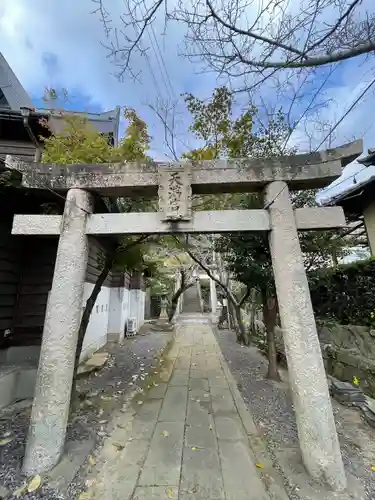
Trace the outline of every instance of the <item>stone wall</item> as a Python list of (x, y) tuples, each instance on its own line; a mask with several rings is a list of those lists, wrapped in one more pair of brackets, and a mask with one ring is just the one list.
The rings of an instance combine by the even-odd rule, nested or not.
[[(359, 381), (359, 385), (366, 394), (375, 398), (375, 331), (366, 326), (343, 325), (327, 322), (318, 322), (317, 327), (325, 365), (327, 373), (342, 381), (352, 382), (355, 376)], [(283, 343), (281, 329), (277, 329), (277, 349), (279, 354), (280, 360), (285, 362), (285, 356)]]

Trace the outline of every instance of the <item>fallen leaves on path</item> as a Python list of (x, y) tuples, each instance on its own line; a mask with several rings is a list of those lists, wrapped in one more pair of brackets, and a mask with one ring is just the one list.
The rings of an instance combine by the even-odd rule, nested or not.
[(35, 491), (40, 487), (41, 483), (41, 479), (40, 475), (36, 475), (28, 484), (27, 487), (27, 491), (30, 493)]
[(167, 488), (167, 490), (166, 490), (168, 498), (172, 499), (175, 498), (174, 493), (172, 489), (173, 488)]
[(90, 500), (90, 496), (88, 492), (83, 492), (79, 495), (78, 500)]
[(1, 440), (0, 441), (0, 446), (5, 446), (14, 440), (11, 438), (6, 438)]
[(168, 431), (164, 430), (162, 433), (162, 434), (164, 437), (168, 437), (169, 435)]
[(256, 467), (262, 469), (264, 469), (264, 466), (262, 464), (258, 463), (256, 463)]
[(92, 466), (94, 466), (96, 463), (94, 458), (91, 454), (89, 457), (89, 464)]

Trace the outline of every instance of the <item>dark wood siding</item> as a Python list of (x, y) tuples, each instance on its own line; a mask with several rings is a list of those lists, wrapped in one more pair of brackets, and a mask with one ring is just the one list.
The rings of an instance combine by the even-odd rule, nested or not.
[[(89, 237), (89, 255), (85, 281), (91, 283), (95, 283), (102, 269), (105, 256), (104, 247), (98, 240), (93, 237)], [(128, 273), (117, 271), (109, 273), (104, 283), (104, 286), (109, 287), (125, 287), (129, 288), (130, 277)]]
[[(12, 216), (0, 222), (0, 336), (8, 328), (13, 330), (12, 342), (19, 345), (33, 345), (41, 342), (48, 295), (52, 285), (53, 275), (58, 242), (58, 238), (48, 238), (28, 236), (12, 236), (11, 232)], [(86, 275), (86, 282), (95, 283), (102, 266), (103, 248), (97, 240), (90, 238), (89, 245), (89, 257)], [(108, 276), (103, 286), (117, 287), (124, 286), (129, 287), (129, 274), (116, 272)]]
[(43, 329), (45, 315), (48, 296), (52, 283), (58, 241), (57, 238), (48, 238), (22, 237), (23, 243), (22, 259), (15, 318), (14, 325), (14, 336), (19, 342), (25, 345), (29, 344), (40, 343)]
[(12, 222), (12, 218), (8, 217), (0, 222), (0, 336), (3, 336), (4, 330), (12, 328), (15, 307), (17, 296), (17, 290), (19, 279), (19, 248), (15, 239), (11, 237), (10, 230)]
[[(93, 237), (89, 237), (89, 252), (88, 263), (86, 273), (86, 282), (95, 283), (102, 269), (105, 257), (104, 250), (101, 244)], [(111, 286), (111, 274), (109, 274), (104, 282), (104, 286)]]
[(0, 140), (0, 160), (5, 160), (6, 155), (13, 155), (26, 161), (33, 161), (35, 156), (35, 152), (36, 150), (32, 143), (12, 141), (8, 141)]

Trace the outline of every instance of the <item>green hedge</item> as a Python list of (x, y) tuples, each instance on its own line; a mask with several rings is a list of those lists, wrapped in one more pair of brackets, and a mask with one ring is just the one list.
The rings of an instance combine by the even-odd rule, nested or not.
[(323, 269), (309, 273), (309, 283), (313, 306), (316, 317), (320, 319), (328, 319), (339, 322), (341, 324), (349, 324), (375, 326), (375, 259), (365, 260), (354, 263), (327, 269)]

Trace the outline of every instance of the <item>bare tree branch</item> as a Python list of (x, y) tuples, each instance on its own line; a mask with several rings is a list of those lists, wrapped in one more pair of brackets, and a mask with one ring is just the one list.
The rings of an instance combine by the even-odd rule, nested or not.
[(121, 30), (108, 28), (109, 16), (103, 5), (104, 0), (93, 0), (99, 7), (95, 10), (102, 20), (106, 35), (112, 32), (113, 40), (109, 47), (110, 55), (116, 58), (123, 71), (133, 71), (132, 58), (136, 51), (144, 55), (145, 51), (141, 43), (147, 33), (147, 27), (152, 26), (161, 15), (164, 19), (164, 34), (168, 22), (178, 23), (185, 31), (186, 50), (184, 55), (207, 62), (207, 69), (241, 80), (251, 75), (256, 83), (274, 76), (279, 70), (308, 69), (329, 65), (375, 52), (375, 13), (363, 7), (366, 1), (370, 4), (370, 0), (300, 0), (298, 4), (285, 0), (229, 0), (181, 0), (171, 5), (165, 0), (125, 0), (125, 10), (120, 19), (123, 26)]

